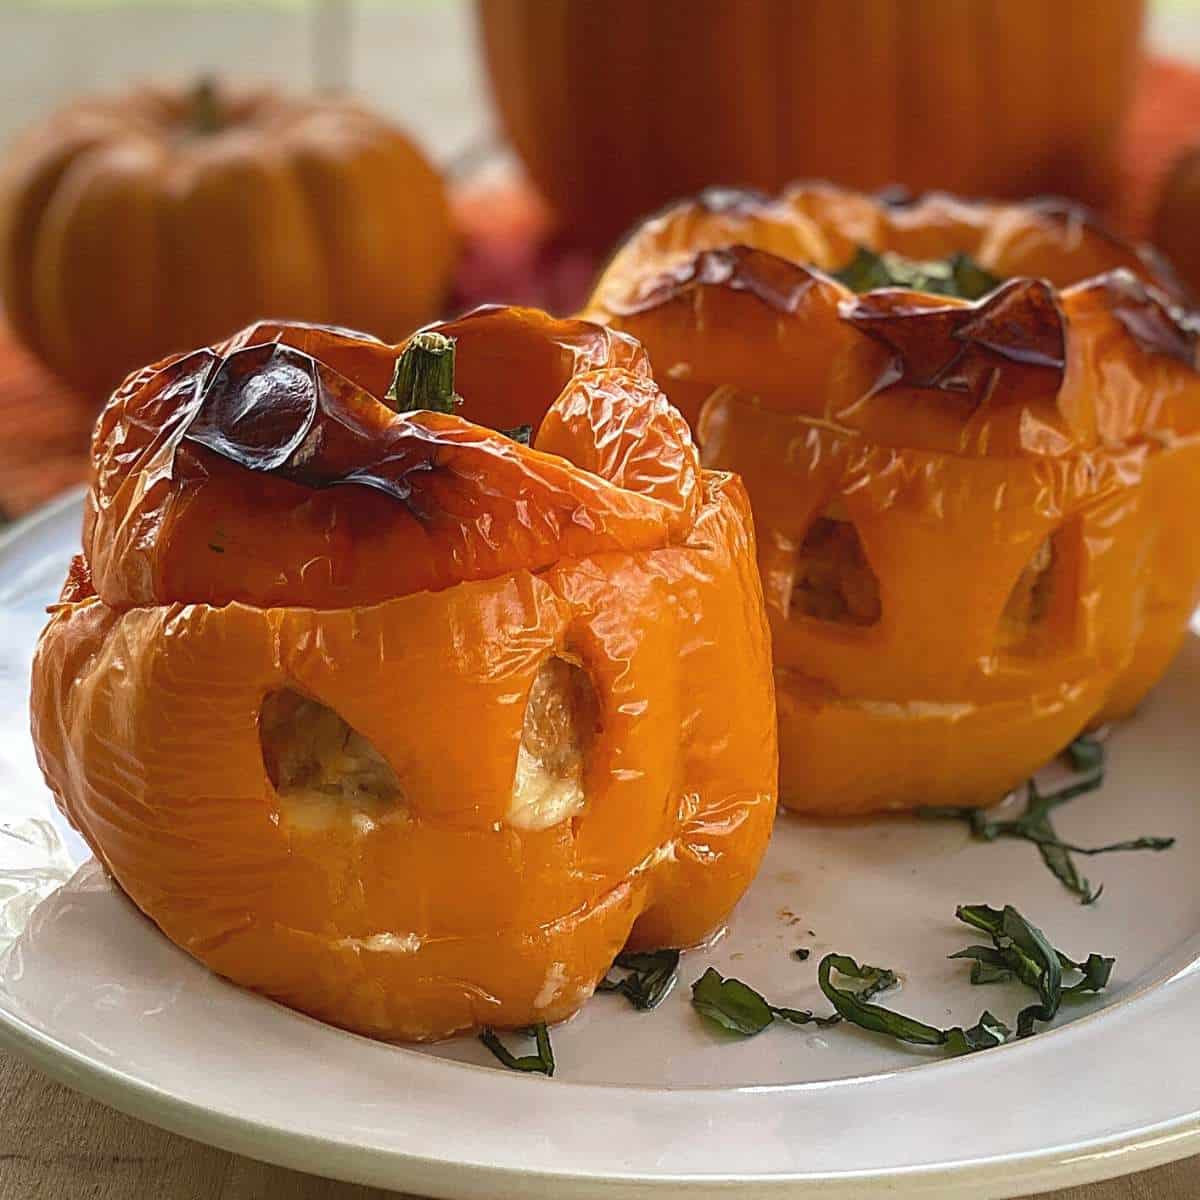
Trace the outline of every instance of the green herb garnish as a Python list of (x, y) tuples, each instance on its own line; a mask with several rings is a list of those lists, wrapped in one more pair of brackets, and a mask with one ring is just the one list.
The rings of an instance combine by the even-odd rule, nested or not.
[(506, 1048), (492, 1028), (486, 1027), (479, 1033), (479, 1039), (506, 1068), (519, 1071), (554, 1076), (555, 1062), (547, 1026), (542, 1022), (523, 1032), (536, 1039), (536, 1053), (519, 1057), (514, 1055)]
[(959, 253), (943, 260), (913, 260), (891, 252), (879, 253), (859, 244), (852, 260), (831, 275), (855, 292), (861, 293), (884, 288), (898, 287), (932, 294), (952, 296), (972, 300), (977, 299), (993, 291), (1003, 281), (983, 268), (966, 254)]
[[(971, 983), (980, 985), (1016, 980), (1037, 993), (1039, 1001), (1018, 1013), (1016, 1035), (1020, 1039), (1037, 1032), (1036, 1023), (1053, 1020), (1065, 1000), (1102, 990), (1109, 982), (1116, 959), (1092, 953), (1082, 962), (1073, 960), (1051, 945), (1042, 932), (1010, 905), (999, 911), (986, 905), (964, 905), (956, 908), (957, 919), (992, 936), (992, 946), (971, 945), (949, 957), (972, 960)], [(841, 1016), (853, 1024), (912, 1044), (944, 1046), (952, 1054), (972, 1052), (1001, 1044), (1012, 1036), (1012, 1030), (987, 1010), (973, 1027), (941, 1029), (869, 1002), (871, 984), (885, 973), (882, 968), (860, 965), (848, 956), (832, 954), (822, 960), (818, 973), (821, 989)], [(833, 973), (866, 983), (866, 987), (855, 989), (834, 985)], [(1065, 972), (1080, 977), (1068, 985), (1064, 981)]]
[(806, 961), (809, 959), (811, 952), (809, 948), (805, 947), (798, 947), (793, 952), (793, 957), (799, 961)]
[(507, 429), (498, 430), (501, 434), (513, 441), (523, 445), (529, 446), (531, 442), (532, 432), (533, 428), (531, 424), (523, 424)]
[[(911, 1044), (946, 1047), (953, 1054), (967, 1053), (1000, 1045), (1011, 1036), (1011, 1030), (986, 1010), (974, 1026), (967, 1029), (957, 1026), (946, 1029), (935, 1027), (871, 1002), (870, 998), (880, 989), (872, 987), (882, 978), (890, 976), (894, 983), (895, 975), (886, 969), (858, 963), (847, 955), (831, 954), (823, 958), (818, 969), (818, 981), (823, 993), (843, 1019), (862, 1028)], [(834, 971), (846, 978), (866, 983), (862, 988), (839, 986), (832, 981)]]
[(1088, 856), (1138, 850), (1163, 851), (1175, 845), (1174, 837), (1145, 836), (1091, 848), (1065, 841), (1058, 836), (1051, 821), (1051, 811), (1071, 800), (1100, 788), (1104, 779), (1104, 744), (1085, 735), (1068, 746), (1067, 755), (1076, 768), (1090, 773), (1054, 792), (1043, 795), (1032, 778), (1026, 785), (1026, 808), (1016, 819), (999, 820), (988, 817), (986, 811), (969, 807), (931, 807), (918, 810), (918, 815), (930, 819), (956, 819), (965, 822), (975, 838), (985, 841), (1007, 838), (1023, 839), (1036, 845), (1042, 860), (1059, 881), (1085, 904), (1095, 903), (1102, 891), (1102, 887), (1093, 890), (1089, 880), (1079, 872), (1071, 856), (1077, 854)]
[(451, 413), (463, 402), (454, 390), (455, 358), (455, 339), (433, 331), (415, 333), (396, 362), (393, 379), (384, 397), (397, 412), (428, 411)]
[(814, 1024), (820, 1027), (827, 1027), (841, 1020), (836, 1016), (818, 1018), (810, 1011), (769, 1004), (762, 995), (741, 980), (724, 977), (710, 966), (692, 985), (692, 1003), (699, 1013), (718, 1027), (745, 1036), (752, 1036), (761, 1032), (778, 1019), (794, 1025)]
[[(1017, 1037), (1026, 1037), (1035, 1032), (1035, 1021), (1052, 1021), (1064, 999), (1102, 990), (1109, 982), (1116, 959), (1092, 953), (1082, 962), (1075, 961), (1050, 945), (1044, 934), (1010, 905), (999, 911), (986, 905), (963, 905), (955, 911), (959, 920), (990, 935), (993, 946), (970, 946), (949, 957), (974, 959), (971, 976), (972, 984), (985, 984), (1015, 979), (1039, 994), (1039, 1003), (1022, 1010), (1018, 1017)], [(1064, 987), (1064, 972), (1077, 973), (1081, 979)]]
[(759, 993), (741, 981), (724, 977), (710, 966), (692, 985), (692, 1003), (700, 1014), (719, 1027), (746, 1036), (756, 1035), (773, 1023), (774, 1017), (771, 1007)]
[(1105, 763), (1105, 744), (1092, 735), (1084, 734), (1075, 739), (1067, 748), (1066, 754), (1074, 770), (1080, 772), (1103, 771)]
[(617, 956), (614, 965), (628, 972), (623, 978), (615, 979), (605, 976), (596, 987), (602, 992), (617, 992), (625, 996), (637, 1010), (648, 1011), (657, 1007), (671, 990), (677, 976), (680, 952), (674, 948), (648, 952), (624, 952)]
[[(724, 977), (711, 966), (693, 985), (693, 1006), (707, 1019), (722, 1029), (744, 1036), (756, 1036), (779, 1018), (795, 1025), (813, 1024), (825, 1028), (842, 1021), (911, 1044), (945, 1048), (950, 1054), (962, 1054), (995, 1047), (1011, 1039), (1013, 1031), (990, 1011), (984, 1011), (973, 1026), (938, 1028), (874, 1002), (875, 997), (898, 983), (894, 970), (858, 962), (846, 954), (826, 954), (818, 966), (818, 983), (836, 1012), (830, 1017), (815, 1017), (811, 1011), (773, 1006), (744, 981)], [(1018, 1013), (1016, 1036), (1022, 1038), (1037, 1032), (1036, 1023), (1053, 1020), (1064, 1001), (1106, 988), (1116, 959), (1093, 953), (1079, 963), (1053, 947), (1042, 932), (1010, 905), (999, 911), (984, 905), (962, 905), (955, 910), (958, 920), (991, 936), (992, 946), (972, 945), (949, 957), (972, 960), (971, 983), (984, 984), (1016, 980), (1037, 993), (1038, 1001)], [(1064, 981), (1067, 974), (1079, 976), (1069, 984)]]

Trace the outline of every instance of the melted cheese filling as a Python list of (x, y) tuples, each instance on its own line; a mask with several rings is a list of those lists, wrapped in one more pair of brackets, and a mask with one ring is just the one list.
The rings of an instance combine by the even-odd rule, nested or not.
[(406, 818), (399, 781), (390, 765), (373, 745), (329, 707), (287, 688), (265, 698), (260, 718), (260, 735), (268, 774), (278, 794), (282, 816), (296, 829), (318, 830), (346, 820), (362, 834), (381, 821), (398, 816)]
[(582, 813), (586, 803), (584, 780), (586, 754), (596, 729), (597, 699), (584, 669), (558, 656), (545, 661), (534, 680), (525, 714), (507, 823), (514, 828), (530, 831), (545, 830)]

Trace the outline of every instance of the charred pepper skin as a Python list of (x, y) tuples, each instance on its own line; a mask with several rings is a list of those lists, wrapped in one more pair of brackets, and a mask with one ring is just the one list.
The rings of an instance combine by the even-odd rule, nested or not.
[[(582, 1005), (622, 947), (692, 946), (718, 929), (755, 874), (769, 836), (777, 790), (776, 726), (766, 628), (747, 496), (734, 476), (702, 469), (686, 424), (663, 396), (636, 341), (586, 323), (496, 307), (438, 327), (455, 340), (460, 410), (394, 413), (383, 398), (401, 349), (347, 331), (297, 325), (256, 325), (224, 345), (160, 363), (129, 378), (99, 420), (82, 547), (39, 645), (33, 672), (32, 726), (41, 766), (62, 808), (121, 887), (169, 937), (219, 974), (322, 1019), (381, 1039), (430, 1040), (488, 1025), (505, 1029), (564, 1019)], [(532, 448), (496, 432), (526, 422), (536, 428)]]
[[(773, 645), (780, 722), (781, 802), (796, 811), (842, 816), (923, 806), (993, 804), (1083, 730), (1130, 714), (1168, 666), (1200, 598), (1200, 541), (1192, 516), (1200, 500), (1200, 395), (1195, 326), (1178, 285), (1164, 264), (1102, 232), (1082, 210), (1056, 201), (996, 206), (935, 195), (916, 200), (874, 197), (806, 183), (776, 198), (724, 193), (675, 204), (634, 231), (604, 271), (584, 315), (637, 336), (698, 437), (705, 466), (739, 472), (751, 496)], [(832, 277), (862, 245), (924, 261), (965, 253), (1004, 283), (975, 302), (896, 289), (854, 295)]]

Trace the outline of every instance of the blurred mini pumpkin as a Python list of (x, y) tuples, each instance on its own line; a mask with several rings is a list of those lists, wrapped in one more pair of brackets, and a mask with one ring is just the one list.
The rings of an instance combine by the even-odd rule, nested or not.
[(180, 349), (211, 342), (262, 316), (340, 323), (396, 339), (437, 314), (455, 265), (456, 247), (443, 180), (412, 142), (392, 124), (345, 99), (288, 97), (268, 88), (235, 89), (203, 81), (190, 89), (144, 85), (120, 96), (82, 99), (29, 131), (10, 153), (0, 185), (0, 281), (7, 318), (18, 338), (70, 382), (97, 394), (115, 385), (129, 369)]

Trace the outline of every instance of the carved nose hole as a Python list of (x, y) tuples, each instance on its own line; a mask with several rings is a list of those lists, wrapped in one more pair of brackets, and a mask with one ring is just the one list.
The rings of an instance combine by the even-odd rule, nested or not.
[(864, 627), (877, 624), (881, 616), (880, 581), (866, 556), (858, 530), (839, 507), (829, 506), (810, 526), (796, 555), (789, 614), (823, 621)]
[(586, 804), (585, 780), (587, 759), (599, 729), (600, 701), (584, 667), (555, 655), (541, 665), (531, 688), (525, 711), (508, 820), (509, 825), (524, 830), (544, 830), (571, 818), (573, 832)]
[(335, 710), (288, 687), (266, 695), (260, 712), (259, 731), (265, 769), (278, 795), (284, 815), (296, 824), (323, 826), (339, 820), (373, 820), (396, 811), (403, 804), (400, 784), (394, 770), (368, 739), (349, 725)]

